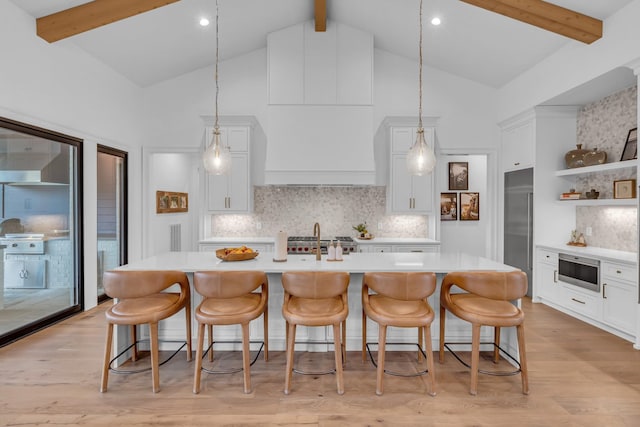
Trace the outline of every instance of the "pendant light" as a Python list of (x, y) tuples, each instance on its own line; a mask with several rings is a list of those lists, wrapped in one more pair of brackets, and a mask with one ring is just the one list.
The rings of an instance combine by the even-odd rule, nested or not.
[(216, 0), (216, 48), (215, 71), (215, 82), (216, 86), (215, 97), (215, 124), (210, 145), (206, 149), (203, 156), (203, 161), (205, 169), (209, 174), (220, 175), (224, 175), (228, 174), (231, 168), (231, 161), (229, 149), (221, 143), (220, 132), (218, 120), (218, 107), (219, 85), (218, 79), (219, 41), (219, 19), (218, 0)]
[(422, 69), (423, 57), (422, 38), (423, 28), (422, 19), (423, 1), (420, 0), (420, 20), (419, 43), (419, 105), (418, 128), (415, 142), (409, 151), (406, 158), (408, 171), (412, 175), (422, 176), (431, 173), (435, 167), (436, 163), (435, 152), (426, 144), (422, 122)]

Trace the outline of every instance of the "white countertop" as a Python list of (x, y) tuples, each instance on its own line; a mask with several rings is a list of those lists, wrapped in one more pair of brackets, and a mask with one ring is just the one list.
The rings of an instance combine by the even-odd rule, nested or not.
[(199, 241), (199, 243), (226, 244), (226, 243), (243, 244), (252, 243), (275, 244), (275, 237), (211, 237)]
[(372, 239), (364, 239), (354, 238), (354, 241), (360, 245), (385, 244), (403, 244), (440, 245), (440, 242), (432, 239), (426, 238), (412, 238), (390, 237), (375, 237)]
[(562, 244), (541, 244), (536, 246), (540, 248), (545, 248), (564, 253), (580, 256), (590, 257), (617, 262), (631, 263), (635, 265), (638, 261), (638, 254), (634, 252), (621, 251), (596, 247), (579, 247)]
[(437, 273), (446, 273), (454, 271), (474, 270), (513, 271), (513, 267), (484, 258), (462, 253), (357, 253), (346, 255), (342, 262), (329, 262), (324, 255), (321, 261), (316, 261), (315, 255), (301, 255), (289, 256), (287, 262), (273, 262), (273, 253), (269, 252), (260, 253), (257, 258), (245, 261), (229, 262), (220, 261), (212, 252), (167, 252), (138, 261), (132, 262), (117, 269), (130, 270), (178, 270), (188, 272), (203, 270), (252, 270), (264, 271), (268, 273), (280, 273), (286, 271), (301, 271), (305, 270), (322, 271), (347, 271), (351, 273), (359, 273), (379, 271), (431, 271)]

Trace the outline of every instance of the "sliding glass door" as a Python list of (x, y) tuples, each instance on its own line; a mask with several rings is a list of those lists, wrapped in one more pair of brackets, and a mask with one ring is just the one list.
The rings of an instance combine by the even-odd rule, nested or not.
[(66, 135), (6, 119), (0, 118), (0, 280), (0, 346), (82, 310), (83, 299), (81, 278), (82, 228), (81, 206), (82, 184), (82, 141)]
[(105, 270), (112, 269), (127, 262), (127, 207), (126, 203), (127, 181), (127, 154), (122, 151), (103, 146), (98, 146), (97, 173), (97, 224), (98, 270), (97, 274), (98, 300), (101, 301), (107, 298), (102, 287), (102, 277)]

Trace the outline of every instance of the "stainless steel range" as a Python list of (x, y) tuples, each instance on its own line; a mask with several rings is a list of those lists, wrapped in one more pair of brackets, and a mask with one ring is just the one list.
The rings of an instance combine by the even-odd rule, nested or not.
[[(316, 237), (300, 236), (290, 236), (287, 240), (287, 254), (294, 255), (315, 254), (317, 242)], [(333, 239), (334, 245), (339, 241), (343, 249), (343, 254), (346, 255), (357, 251), (357, 244), (351, 237), (345, 236), (337, 236), (332, 239), (321, 239), (320, 244), (321, 254), (327, 254), (329, 244)]]
[(45, 252), (44, 247), (44, 234), (28, 233), (8, 233), (0, 239), (4, 248), (4, 288), (45, 288), (45, 268), (46, 262), (43, 256)]

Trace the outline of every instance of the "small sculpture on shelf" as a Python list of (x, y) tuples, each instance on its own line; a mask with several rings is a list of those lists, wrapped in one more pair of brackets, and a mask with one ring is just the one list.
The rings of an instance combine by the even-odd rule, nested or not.
[(592, 189), (588, 192), (585, 192), (585, 195), (587, 199), (596, 199), (598, 198), (600, 193), (594, 189)]
[(587, 245), (583, 233), (578, 233), (578, 231), (576, 230), (572, 230), (571, 235), (571, 241), (566, 244), (572, 246), (586, 247)]

